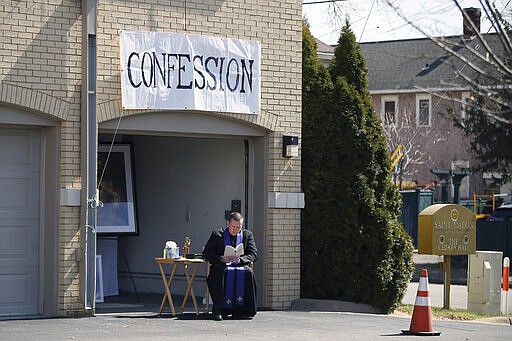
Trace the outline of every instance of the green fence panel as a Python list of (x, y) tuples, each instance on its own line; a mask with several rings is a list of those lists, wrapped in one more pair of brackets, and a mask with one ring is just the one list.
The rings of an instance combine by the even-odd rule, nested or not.
[(418, 214), (425, 208), (433, 204), (433, 191), (428, 191), (413, 190), (411, 191), (401, 191), (402, 199), (402, 214), (399, 220), (407, 233), (410, 235), (413, 240), (414, 246), (417, 247), (418, 223)]

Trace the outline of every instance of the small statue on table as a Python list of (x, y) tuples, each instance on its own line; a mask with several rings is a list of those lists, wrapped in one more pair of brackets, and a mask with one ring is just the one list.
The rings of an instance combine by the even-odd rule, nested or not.
[(183, 244), (183, 256), (190, 254), (190, 250), (191, 240), (189, 236), (185, 237), (185, 240)]

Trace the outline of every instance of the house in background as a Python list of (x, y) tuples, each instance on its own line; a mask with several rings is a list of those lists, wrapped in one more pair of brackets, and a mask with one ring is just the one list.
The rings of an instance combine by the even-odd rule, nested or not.
[[(481, 194), (495, 192), (499, 192), (499, 188), (493, 188), (483, 174), (472, 173), (470, 169), (476, 164), (469, 150), (469, 141), (463, 135), (462, 131), (453, 126), (452, 122), (445, 114), (451, 111), (464, 115), (466, 106), (471, 95), (471, 86), (462, 78), (457, 75), (457, 71), (463, 71), (467, 74), (471, 74), (468, 66), (438, 46), (429, 38), (362, 43), (360, 45), (368, 66), (368, 89), (372, 97), (374, 107), (381, 120), (391, 152), (401, 144), (404, 156), (394, 168), (395, 181), (403, 188), (418, 188), (436, 189), (434, 201), (453, 201), (458, 187), (459, 200), (473, 199), (473, 193)], [(471, 59), (469, 49), (483, 50), (483, 45), (463, 21), (461, 16), (461, 24), (464, 28), (464, 35), (443, 38), (454, 45), (453, 49)], [(317, 40), (318, 46), (318, 55), (323, 65), (328, 65), (334, 54), (334, 48)], [(480, 10), (473, 8), (464, 9), (478, 28), (480, 26)], [(498, 46), (498, 37), (494, 34), (483, 34), (486, 40), (491, 46)], [(449, 172), (460, 175), (452, 178)], [(455, 188), (454, 181), (461, 181)]]

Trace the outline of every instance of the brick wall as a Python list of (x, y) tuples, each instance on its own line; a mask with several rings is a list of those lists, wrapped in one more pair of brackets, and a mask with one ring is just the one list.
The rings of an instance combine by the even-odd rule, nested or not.
[[(301, 135), (301, 1), (266, 1), (246, 0), (230, 1), (212, 0), (162, 1), (158, 0), (134, 1), (103, 0), (98, 2), (98, 21), (97, 42), (98, 64), (97, 92), (98, 108), (110, 108), (107, 113), (98, 115), (100, 121), (136, 113), (120, 109), (119, 30), (131, 30), (188, 33), (259, 41), (261, 45), (261, 119), (250, 115), (220, 114), (269, 128), (268, 175), (268, 191), (300, 192), (300, 158), (282, 159), (281, 152), (283, 134)], [(81, 2), (66, 0), (32, 0), (28, 1), (5, 1), (0, 4), (0, 40), (2, 47), (0, 54), (0, 101), (46, 115), (60, 121), (60, 188), (81, 188), (81, 127), (80, 123), (82, 62), (82, 35)], [(286, 309), (294, 298), (299, 298), (300, 262), (300, 209), (270, 209), (268, 215), (267, 246), (268, 288), (260, 288), (267, 291), (269, 307)], [(61, 314), (72, 315), (84, 309), (83, 296), (84, 279), (80, 278), (80, 261), (84, 244), (80, 227), (80, 207), (60, 207), (58, 264), (59, 308)]]
[[(81, 188), (80, 121), (81, 49), (81, 10), (77, 1), (60, 1), (32, 0), (30, 1), (3, 1), (0, 7), (0, 24), (3, 28), (0, 32), (0, 40), (2, 47), (0, 54), (0, 77), (1, 101), (6, 104), (19, 106), (28, 110), (43, 113), (47, 116), (61, 121), (60, 187)], [(81, 310), (83, 305), (80, 298), (79, 263), (75, 256), (80, 244), (79, 209), (61, 208), (59, 232), (59, 272), (58, 279), (60, 292), (58, 305), (61, 312)]]
[(275, 309), (284, 309), (289, 308), (292, 301), (300, 297), (300, 210), (292, 209), (270, 209), (268, 223), (269, 227), (268, 236), (268, 276), (269, 280), (268, 297), (269, 305)]
[[(269, 192), (300, 192), (300, 158), (282, 159), (282, 134), (300, 135), (301, 131), (301, 1), (213, 1), (206, 3), (200, 0), (176, 1), (164, 3), (155, 1), (100, 1), (98, 27), (98, 105), (108, 107), (110, 102), (118, 102), (120, 98), (119, 47), (119, 30), (126, 30), (188, 33), (259, 41), (261, 45), (261, 116), (266, 117), (277, 117), (277, 123), (272, 126), (273, 131), (269, 135), (269, 185)], [(273, 308), (287, 308), (292, 300), (300, 296), (300, 209), (271, 209), (268, 217), (267, 246), (268, 288), (260, 288), (267, 291), (268, 305)], [(254, 123), (254, 117), (250, 115), (226, 114), (234, 118)], [(118, 110), (119, 112), (106, 114), (105, 118), (112, 119), (121, 115), (129, 115), (135, 112)]]

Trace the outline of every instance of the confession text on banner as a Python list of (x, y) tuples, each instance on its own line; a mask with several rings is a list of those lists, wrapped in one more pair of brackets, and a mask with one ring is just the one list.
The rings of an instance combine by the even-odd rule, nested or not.
[(260, 42), (234, 39), (175, 33), (147, 32), (121, 31), (120, 44), (122, 103), (123, 109), (156, 109), (213, 111), (255, 114), (260, 112), (260, 86), (261, 80), (260, 57)]

